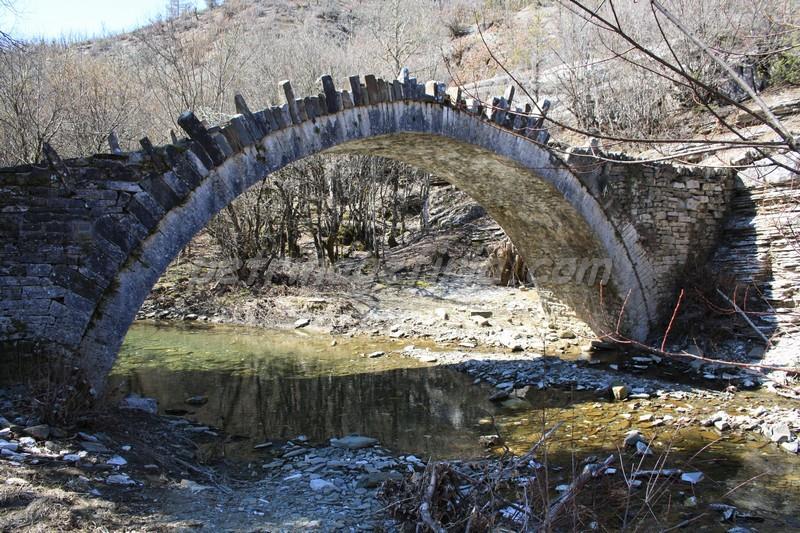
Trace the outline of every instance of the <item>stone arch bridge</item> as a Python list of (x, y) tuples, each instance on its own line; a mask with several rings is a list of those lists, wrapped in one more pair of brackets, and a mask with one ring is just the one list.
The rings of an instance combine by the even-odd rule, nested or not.
[(534, 270), (539, 286), (548, 289), (599, 334), (614, 328), (624, 300), (623, 323), (628, 335), (643, 340), (672, 306), (677, 281), (688, 264), (704, 261), (713, 248), (732, 188), (731, 174), (635, 161), (606, 153), (598, 160), (592, 150), (563, 150), (548, 142), (542, 117), (513, 105), (513, 89), (487, 103), (463, 97), (459, 89), (447, 89), (435, 82), (420, 84), (406, 75), (395, 81), (350, 77), (348, 90), (338, 91), (329, 75), (321, 78), (321, 94), (296, 99), (288, 81), (282, 83), (287, 103), (251, 113), (241, 96), (236, 98), (238, 114), (224, 125), (207, 128), (189, 111), (177, 120), (189, 137), (158, 148), (143, 138), (141, 150), (62, 160), (48, 148), (45, 163), (0, 169), (0, 352), (7, 356), (39, 354), (76, 358), (90, 382), (99, 390), (137, 310), (169, 263), (217, 212), (263, 177), (310, 155), (327, 152), (372, 154), (396, 159), (441, 176), (473, 197), (499, 222)]

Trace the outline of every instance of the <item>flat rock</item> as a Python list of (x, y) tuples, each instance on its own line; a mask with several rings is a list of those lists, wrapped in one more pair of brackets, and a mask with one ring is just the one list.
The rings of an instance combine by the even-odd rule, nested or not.
[(107, 484), (127, 486), (134, 485), (137, 483), (128, 476), (129, 475), (123, 474), (115, 474), (107, 477), (106, 482)]
[(127, 460), (126, 460), (122, 457), (118, 455), (115, 455), (106, 462), (108, 464), (114, 466), (123, 466), (127, 464)]
[(360, 449), (370, 447), (378, 444), (378, 440), (373, 438), (356, 435), (350, 435), (340, 439), (334, 438), (330, 439), (331, 446), (339, 448), (354, 449)]
[(508, 390), (501, 390), (488, 397), (489, 401), (494, 402), (501, 402), (509, 398), (510, 394)]
[(323, 479), (320, 478), (316, 479), (310, 479), (310, 487), (313, 491), (317, 492), (331, 490), (337, 490), (337, 487), (332, 483)]
[(531, 404), (527, 401), (521, 398), (511, 397), (499, 403), (503, 408), (513, 410), (523, 410), (531, 408)]
[(153, 414), (158, 414), (158, 404), (156, 400), (152, 398), (147, 398), (134, 394), (132, 394), (124, 398), (120, 403), (119, 407), (123, 409), (137, 410)]
[(199, 396), (188, 397), (185, 401), (186, 404), (194, 406), (202, 406), (208, 402), (208, 396), (199, 395)]
[(701, 472), (686, 472), (681, 475), (681, 481), (688, 483), (693, 485), (698, 483), (704, 479), (704, 474)]
[(296, 329), (303, 328), (309, 325), (311, 321), (309, 318), (300, 318), (293, 323), (293, 327)]
[(10, 442), (4, 440), (0, 440), (0, 450), (8, 450), (12, 452), (16, 452), (19, 448), (19, 444)]
[(108, 453), (111, 451), (104, 445), (100, 443), (96, 442), (83, 441), (78, 444), (86, 451), (92, 453)]

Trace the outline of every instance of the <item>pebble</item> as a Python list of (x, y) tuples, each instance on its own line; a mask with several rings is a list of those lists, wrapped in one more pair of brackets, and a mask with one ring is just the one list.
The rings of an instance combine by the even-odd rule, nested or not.
[(317, 492), (331, 490), (336, 490), (337, 488), (334, 484), (330, 482), (323, 479), (317, 478), (319, 479), (310, 479), (310, 487), (313, 491)]
[(127, 464), (127, 460), (126, 460), (122, 457), (118, 455), (114, 455), (113, 457), (109, 459), (106, 463), (113, 466), (123, 466)]
[(629, 388), (625, 384), (618, 383), (612, 384), (611, 389), (613, 399), (617, 401), (621, 401), (627, 399), (630, 393)]
[(482, 446), (486, 447), (490, 447), (498, 445), (502, 443), (502, 439), (499, 435), (495, 434), (485, 435), (479, 437), (478, 441)]

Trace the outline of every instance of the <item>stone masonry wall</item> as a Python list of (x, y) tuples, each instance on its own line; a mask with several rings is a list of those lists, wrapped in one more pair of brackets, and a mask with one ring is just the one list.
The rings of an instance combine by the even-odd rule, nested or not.
[(658, 281), (647, 288), (659, 303), (651, 312), (660, 317), (668, 316), (677, 300), (676, 291), (686, 270), (705, 265), (718, 242), (729, 208), (734, 189), (734, 172), (726, 169), (702, 168), (655, 162), (644, 163), (623, 154), (601, 152), (594, 148), (571, 149), (567, 161), (578, 177), (598, 200), (624, 240), (637, 239), (646, 254), (645, 258), (633, 257), (639, 276)]

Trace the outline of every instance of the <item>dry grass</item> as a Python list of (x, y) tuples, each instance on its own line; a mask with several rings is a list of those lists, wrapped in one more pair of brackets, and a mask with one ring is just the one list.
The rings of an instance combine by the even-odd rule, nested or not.
[(81, 514), (85, 510), (94, 510), (105, 506), (99, 501), (91, 501), (59, 489), (25, 486), (1, 486), (0, 491), (0, 531), (20, 531), (39, 532), (72, 530), (82, 528)]

